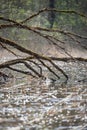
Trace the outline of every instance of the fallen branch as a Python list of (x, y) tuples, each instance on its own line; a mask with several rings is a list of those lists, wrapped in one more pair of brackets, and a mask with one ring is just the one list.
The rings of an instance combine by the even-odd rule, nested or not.
[(45, 68), (46, 67), (51, 73), (53, 73), (59, 80), (60, 78), (52, 69), (41, 60), (39, 58), (39, 60), (42, 64)]
[(31, 77), (37, 78), (37, 76), (33, 75), (31, 72), (27, 71), (20, 70), (9, 66), (6, 68), (10, 68), (9, 69), (23, 74), (33, 76)]

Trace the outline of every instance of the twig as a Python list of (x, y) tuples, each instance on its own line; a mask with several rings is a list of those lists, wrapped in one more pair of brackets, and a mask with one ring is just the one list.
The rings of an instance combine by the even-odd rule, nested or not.
[(48, 61), (59, 71), (65, 76), (68, 81), (68, 77), (66, 73), (59, 67), (57, 66), (59, 65), (57, 65), (51, 60)]
[(37, 66), (40, 70), (40, 74), (42, 75), (42, 69), (40, 65), (34, 61), (32, 60), (27, 60)]
[(7, 68), (11, 69), (12, 70), (23, 74), (30, 75), (35, 78), (38, 78), (31, 73), (32, 72), (20, 70), (9, 66)]
[(9, 52), (13, 54), (13, 55), (17, 57), (21, 55), (17, 55), (16, 53), (9, 49), (1, 43), (0, 44), (1, 46)]
[(39, 60), (42, 64), (44, 66), (52, 73), (59, 79), (60, 79), (60, 78), (52, 69), (41, 60), (39, 58)]
[(22, 63), (29, 69), (35, 73), (38, 77), (45, 77), (43, 75), (39, 73), (32, 67), (26, 62), (23, 61)]
[(68, 14), (66, 13), (70, 14), (68, 13), (72, 14), (76, 14), (82, 17), (87, 18), (87, 16), (82, 13), (72, 10), (63, 10), (51, 9), (45, 8), (40, 10), (36, 13), (35, 13), (21, 22), (22, 23), (24, 23), (32, 19), (40, 14), (44, 12), (51, 11), (57, 12), (60, 13), (65, 13)]

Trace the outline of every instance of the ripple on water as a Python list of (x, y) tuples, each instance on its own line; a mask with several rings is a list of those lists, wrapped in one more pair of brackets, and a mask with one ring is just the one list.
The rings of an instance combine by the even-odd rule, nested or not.
[[(87, 70), (81, 69), (81, 72), (77, 66), (77, 69), (71, 69), (71, 68), (76, 66), (76, 63), (71, 65), (71, 67), (66, 64), (63, 65), (67, 65), (65, 67), (65, 72), (68, 68), (68, 70), (67, 74), (70, 75), (69, 80), (67, 84), (62, 84), (58, 81), (53, 84), (49, 84), (47, 85), (45, 81), (40, 81), (40, 79), (36, 80), (34, 79), (29, 82), (29, 80), (26, 76), (24, 80), (23, 78), (23, 83), (19, 84), (18, 83), (13, 85), (7, 86), (6, 85), (0, 86), (0, 130), (51, 130), (73, 130), (75, 129), (86, 130), (87, 128), (87, 84), (82, 82), (78, 82), (78, 81), (79, 77), (80, 79), (86, 78), (86, 74)], [(80, 67), (82, 66), (83, 67), (85, 65), (80, 65)]]

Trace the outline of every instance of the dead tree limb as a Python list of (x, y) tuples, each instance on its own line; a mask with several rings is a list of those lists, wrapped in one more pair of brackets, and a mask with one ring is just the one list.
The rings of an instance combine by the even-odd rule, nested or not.
[[(0, 64), (0, 69), (3, 68), (10, 66), (10, 65), (15, 65), (16, 64), (24, 61), (30, 61), (32, 59), (36, 60), (36, 58), (34, 57), (19, 58), (19, 59), (10, 60)], [(48, 57), (48, 59), (54, 60), (52, 61), (75, 62), (75, 60), (78, 62), (79, 60), (80, 62), (87, 62), (87, 59), (79, 57), (79, 58), (74, 57), (74, 59), (68, 57), (64, 57), (64, 58), (58, 58), (58, 57)], [(33, 61), (31, 61), (33, 63)], [(74, 60), (74, 59), (76, 59)], [(38, 63), (37, 63), (38, 64)]]
[(39, 58), (39, 60), (42, 64), (45, 68), (46, 67), (51, 73), (53, 73), (59, 80), (60, 78), (52, 69), (41, 60)]
[(32, 67), (30, 66), (32, 65), (30, 65), (26, 62), (23, 61), (22, 63), (29, 69), (33, 72), (35, 73), (33, 74), (35, 74), (39, 77), (45, 77), (43, 75), (38, 72)]
[(58, 64), (57, 66), (51, 59), (50, 63), (59, 71), (65, 76), (68, 81), (68, 77), (66, 73), (59, 67), (58, 68)]
[(23, 74), (33, 76), (31, 77), (37, 78), (37, 76), (33, 75), (31, 72), (27, 71), (20, 70), (12, 67), (10, 66), (6, 67), (9, 68), (9, 69)]
[(42, 76), (42, 68), (39, 64), (32, 60), (27, 60), (32, 63), (38, 68), (39, 68), (40, 73)]

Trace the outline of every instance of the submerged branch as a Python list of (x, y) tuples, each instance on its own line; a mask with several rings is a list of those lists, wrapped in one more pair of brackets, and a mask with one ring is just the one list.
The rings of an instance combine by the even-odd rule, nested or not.
[(42, 68), (39, 64), (34, 61), (29, 59), (28, 61), (32, 63), (38, 68), (39, 68), (40, 73), (42, 76)]
[(38, 78), (30, 72), (29, 71), (25, 71), (21, 70), (8, 66), (7, 68), (9, 68), (9, 69), (23, 74), (33, 76), (31, 77)]
[(35, 74), (39, 77), (45, 77), (43, 75), (38, 72), (32, 67), (31, 68), (31, 64), (30, 66), (27, 62), (22, 62), (25, 66), (33, 72), (35, 73), (33, 74)]
[(63, 70), (63, 68), (62, 70), (59, 66), (58, 68), (58, 64), (57, 66), (51, 59), (50, 63), (59, 71), (65, 76), (68, 81), (68, 76), (67, 75)]
[(46, 67), (51, 73), (53, 73), (59, 80), (60, 78), (52, 69), (41, 60), (39, 58), (39, 60), (42, 64), (45, 68)]

